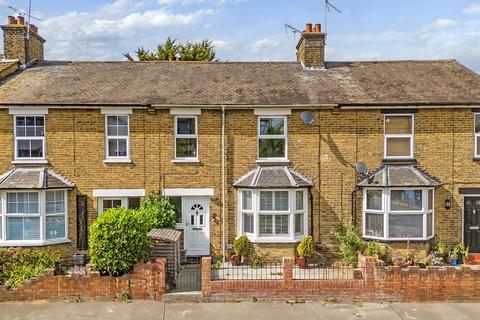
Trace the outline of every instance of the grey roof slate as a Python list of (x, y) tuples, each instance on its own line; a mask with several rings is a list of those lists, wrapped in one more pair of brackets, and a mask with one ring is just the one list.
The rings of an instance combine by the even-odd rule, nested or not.
[(434, 60), (428, 61), (331, 62), (327, 62), (324, 70), (304, 70), (298, 62), (48, 62), (36, 65), (3, 82), (0, 88), (0, 104), (113, 105), (237, 105), (280, 105), (355, 104), (368, 105), (415, 104), (441, 104), (480, 103), (480, 76), (453, 60)]
[(69, 189), (74, 188), (74, 184), (51, 169), (46, 167), (24, 168), (18, 168), (16, 167), (1, 175), (0, 176), (0, 189)]
[(181, 231), (176, 230), (172, 229), (153, 229), (148, 233), (148, 237), (154, 239), (158, 240), (162, 240), (171, 242), (175, 242), (179, 240), (182, 234)]
[(441, 182), (437, 178), (433, 177), (415, 165), (384, 165), (370, 174), (357, 185), (360, 187), (436, 187), (441, 186)]
[(301, 174), (288, 167), (280, 167), (276, 166), (270, 167), (269, 166), (265, 167), (260, 166), (241, 177), (232, 185), (239, 188), (256, 188), (260, 189), (273, 188), (300, 188), (311, 187), (313, 186), (313, 182)]

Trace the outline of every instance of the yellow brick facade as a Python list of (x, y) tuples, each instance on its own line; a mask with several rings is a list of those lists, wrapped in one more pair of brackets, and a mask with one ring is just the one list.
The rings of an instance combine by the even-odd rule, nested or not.
[[(50, 108), (46, 120), (46, 157), (53, 169), (75, 183), (76, 187), (69, 195), (69, 237), (72, 243), (56, 247), (71, 255), (76, 252), (76, 194), (88, 195), (89, 224), (97, 218), (97, 204), (92, 195), (92, 189), (144, 189), (148, 192), (158, 192), (166, 188), (213, 188), (215, 194), (210, 207), (210, 229), (212, 254), (219, 256), (222, 251), (221, 132), (222, 114), (220, 109), (203, 109), (198, 121), (199, 136), (199, 163), (174, 164), (174, 117), (168, 109), (157, 109), (154, 114), (144, 109), (134, 109), (130, 119), (130, 156), (133, 163), (105, 164), (105, 117), (99, 109), (74, 109)], [(315, 184), (311, 190), (312, 204), (309, 225), (313, 225), (312, 233), (316, 243), (331, 244), (333, 228), (351, 220), (351, 193), (359, 179), (355, 170), (356, 162), (365, 162), (371, 170), (379, 166), (383, 158), (383, 115), (380, 110), (344, 110), (318, 109), (313, 111), (317, 121), (313, 126), (306, 126), (300, 118), (301, 110), (293, 110), (288, 119), (288, 157), (293, 168), (308, 177)], [(420, 109), (415, 115), (414, 153), (419, 165), (442, 182), (443, 186), (436, 191), (435, 208), (435, 235), (449, 246), (462, 239), (462, 205), (458, 187), (480, 187), (480, 162), (473, 161), (474, 143), (473, 133), (474, 113), (469, 109)], [(257, 117), (251, 109), (226, 109), (225, 161), (226, 189), (225, 213), (226, 241), (230, 245), (237, 235), (237, 192), (232, 186), (235, 181), (256, 166), (257, 150)], [(4, 172), (13, 166), (13, 116), (5, 109), (0, 109), (0, 172)], [(260, 245), (267, 251), (282, 254), (293, 251), (293, 244), (279, 245)], [(357, 224), (362, 225), (361, 192), (357, 201)], [(445, 199), (451, 199), (454, 205), (448, 210), (444, 208)], [(406, 246), (404, 242), (393, 245), (400, 248)], [(415, 246), (426, 246), (422, 243)]]

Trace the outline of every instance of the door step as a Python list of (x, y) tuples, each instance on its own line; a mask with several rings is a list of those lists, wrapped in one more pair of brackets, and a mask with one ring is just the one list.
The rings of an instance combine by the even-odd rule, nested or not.
[(203, 302), (203, 299), (201, 291), (194, 291), (192, 292), (168, 293), (164, 295), (164, 302), (169, 303), (199, 303)]
[(480, 265), (480, 253), (470, 253), (468, 256), (467, 260), (465, 264), (468, 265)]

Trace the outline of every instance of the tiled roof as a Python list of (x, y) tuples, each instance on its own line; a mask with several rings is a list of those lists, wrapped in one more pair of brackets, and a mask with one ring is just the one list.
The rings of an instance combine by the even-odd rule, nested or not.
[(172, 229), (153, 229), (148, 233), (148, 237), (154, 239), (159, 240), (163, 240), (171, 242), (175, 242), (179, 240), (182, 234), (180, 231)]
[(243, 188), (299, 188), (312, 187), (314, 183), (299, 173), (288, 167), (262, 167), (260, 166), (249, 172), (234, 183), (234, 187)]
[(437, 61), (392, 61), (370, 62), (327, 62), (324, 70), (304, 70), (298, 62), (55, 62), (38, 64), (3, 83), (0, 89), (0, 104), (52, 104), (67, 105), (71, 104), (136, 105), (278, 105), (360, 104), (364, 105), (413, 104), (441, 104), (480, 103), (480, 76), (453, 60)]
[(384, 165), (370, 174), (357, 185), (360, 187), (436, 187), (441, 186), (441, 182), (436, 178), (431, 176), (426, 172), (414, 165)]
[(74, 184), (52, 170), (52, 169), (44, 167), (38, 168), (15, 168), (1, 175), (0, 176), (0, 189), (70, 189), (74, 187)]

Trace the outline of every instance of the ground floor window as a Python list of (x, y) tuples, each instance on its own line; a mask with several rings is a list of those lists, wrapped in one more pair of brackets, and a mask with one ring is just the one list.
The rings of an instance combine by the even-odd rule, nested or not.
[(434, 188), (381, 188), (378, 189), (368, 188), (363, 191), (363, 234), (365, 238), (389, 240), (425, 240), (433, 238), (434, 234)]
[(13, 246), (32, 246), (67, 241), (68, 235), (68, 199), (66, 190), (49, 190), (45, 191), (8, 191), (0, 193), (0, 245)]
[(239, 190), (238, 197), (238, 234), (246, 234), (252, 242), (292, 242), (302, 238), (306, 235), (307, 225), (307, 201), (306, 190)]
[(122, 207), (130, 209), (138, 209), (140, 206), (141, 201), (141, 197), (100, 197), (99, 196), (98, 201), (99, 215), (109, 209), (113, 208)]

